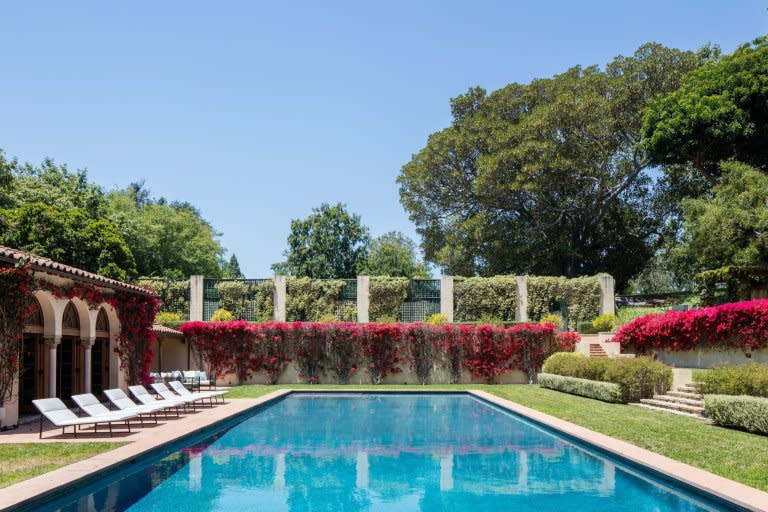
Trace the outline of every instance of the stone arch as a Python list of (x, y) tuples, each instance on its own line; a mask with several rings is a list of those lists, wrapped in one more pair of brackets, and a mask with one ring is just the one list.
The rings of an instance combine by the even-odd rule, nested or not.
[(43, 334), (45, 325), (44, 316), (39, 300), (33, 295), (30, 298), (30, 310), (31, 312), (24, 326), (24, 332), (27, 333)]
[(42, 290), (35, 290), (33, 294), (40, 307), (43, 318), (43, 332), (46, 337), (52, 337), (61, 334), (61, 316), (58, 310), (60, 309), (55, 298), (50, 292)]
[[(79, 335), (81, 339), (87, 339), (92, 338), (95, 334), (95, 318), (92, 318), (93, 310), (91, 310), (86, 302), (78, 298), (72, 298), (65, 308), (63, 315), (63, 320), (70, 306), (74, 309), (77, 314), (78, 321)], [(62, 327), (64, 327), (64, 322), (62, 319)]]
[(110, 324), (108, 316), (104, 308), (100, 307), (97, 312), (96, 316), (95, 325), (95, 331), (97, 337), (109, 337), (110, 331)]

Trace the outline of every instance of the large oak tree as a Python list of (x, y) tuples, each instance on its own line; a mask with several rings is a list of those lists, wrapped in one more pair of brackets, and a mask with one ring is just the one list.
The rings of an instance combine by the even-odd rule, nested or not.
[(677, 89), (682, 76), (713, 57), (711, 47), (696, 52), (675, 50), (656, 44), (645, 44), (630, 57), (618, 57), (605, 67), (574, 67), (552, 78), (535, 80), (528, 84), (511, 84), (490, 94), (477, 87), (452, 100), (453, 125), (430, 136), (426, 145), (402, 169), (399, 178), (401, 200), (422, 237), (426, 258), (455, 274), (538, 273), (572, 276), (608, 271), (622, 283), (642, 268), (656, 249), (665, 215), (653, 192), (653, 178), (648, 171), (650, 162), (640, 143), (643, 109), (654, 97)]

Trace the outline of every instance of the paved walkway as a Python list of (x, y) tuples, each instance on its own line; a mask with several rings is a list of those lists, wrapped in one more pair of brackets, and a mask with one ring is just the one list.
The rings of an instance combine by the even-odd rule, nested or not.
[(107, 431), (94, 432), (90, 429), (78, 433), (78, 439), (73, 439), (71, 428), (66, 435), (62, 437), (60, 428), (46, 428), (42, 442), (38, 438), (38, 424), (22, 425), (18, 430), (3, 432), (0, 436), (0, 443), (51, 442), (125, 441), (129, 444), (25, 481), (20, 482), (0, 490), (0, 512), (13, 509), (17, 505), (40, 494), (53, 491), (60, 487), (125, 461), (137, 458), (147, 451), (186, 435), (193, 434), (213, 424), (290, 392), (286, 390), (278, 390), (257, 399), (243, 399), (231, 400), (224, 404), (206, 408), (168, 420), (162, 420), (156, 425), (147, 423), (144, 428), (138, 427), (130, 433), (117, 430), (111, 438)]

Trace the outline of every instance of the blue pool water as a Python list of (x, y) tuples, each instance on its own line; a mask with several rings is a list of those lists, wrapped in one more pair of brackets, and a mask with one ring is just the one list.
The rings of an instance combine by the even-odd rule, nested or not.
[(46, 510), (77, 511), (82, 510), (224, 512), (249, 511), (398, 511), (521, 511), (671, 511), (728, 510), (722, 506), (652, 477), (639, 469), (602, 456), (555, 435), (519, 417), (467, 395), (341, 394), (293, 394), (199, 443), (113, 477), (113, 482), (100, 482), (68, 498), (69, 503), (51, 505)]

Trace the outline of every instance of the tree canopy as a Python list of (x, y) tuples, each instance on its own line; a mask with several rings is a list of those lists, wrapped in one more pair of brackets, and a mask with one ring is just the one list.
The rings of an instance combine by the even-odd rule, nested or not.
[(670, 256), (673, 268), (680, 274), (689, 277), (700, 271), (714, 269), (729, 265), (746, 266), (768, 265), (768, 175), (751, 166), (736, 162), (728, 162), (721, 165), (719, 183), (713, 187), (711, 197), (689, 199), (683, 202), (685, 233), (681, 244), (674, 248)]
[(99, 186), (89, 181), (85, 170), (72, 171), (47, 159), (37, 166), (7, 159), (0, 150), (0, 243), (28, 251), (113, 278), (124, 280), (145, 276), (181, 278), (192, 274), (219, 275), (223, 250), (218, 240), (218, 235), (194, 207), (186, 203), (168, 203), (163, 199), (153, 199), (143, 184), (133, 184), (126, 189), (107, 193)]
[(367, 275), (378, 276), (403, 277), (425, 279), (429, 277), (429, 268), (419, 260), (415, 243), (400, 232), (393, 231), (384, 234), (373, 240), (362, 272)]
[(645, 146), (654, 164), (691, 164), (704, 174), (713, 185), (716, 181), (721, 162), (732, 158), (752, 165), (763, 171), (768, 171), (768, 72), (768, 37), (763, 37), (742, 46), (733, 53), (689, 73), (683, 80), (680, 88), (652, 102), (645, 113), (642, 130)]
[(333, 205), (323, 203), (319, 208), (313, 208), (311, 215), (304, 219), (295, 219), (291, 221), (285, 261), (273, 265), (272, 269), (277, 273), (285, 273), (298, 277), (327, 278), (354, 278), (362, 268), (365, 262), (370, 242), (369, 230), (362, 223), (359, 215), (349, 213), (344, 205), (340, 203)]
[(640, 144), (643, 108), (658, 95), (671, 92), (679, 86), (682, 76), (710, 59), (715, 52), (708, 47), (696, 52), (675, 50), (656, 44), (645, 44), (630, 57), (617, 57), (603, 69), (575, 67), (551, 78), (534, 80), (529, 84), (511, 84), (490, 94), (477, 87), (451, 101), (453, 124), (429, 137), (426, 145), (402, 168), (399, 178), (401, 201), (420, 232), (427, 259), (458, 275), (524, 273), (576, 276), (604, 271), (613, 274), (621, 285), (644, 266), (657, 247), (664, 216), (664, 203), (657, 201), (652, 178), (647, 171), (650, 163)]

